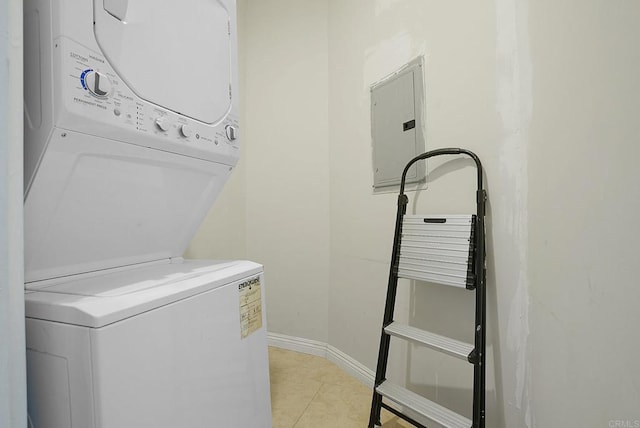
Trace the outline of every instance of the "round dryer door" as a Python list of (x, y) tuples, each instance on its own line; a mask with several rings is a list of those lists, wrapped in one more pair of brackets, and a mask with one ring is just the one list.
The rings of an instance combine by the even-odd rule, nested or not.
[(169, 1), (147, 0), (94, 0), (94, 29), (96, 40), (104, 55), (119, 76), (140, 98), (169, 110), (212, 125), (222, 120), (231, 108), (230, 16), (224, 5), (218, 0), (191, 0)]

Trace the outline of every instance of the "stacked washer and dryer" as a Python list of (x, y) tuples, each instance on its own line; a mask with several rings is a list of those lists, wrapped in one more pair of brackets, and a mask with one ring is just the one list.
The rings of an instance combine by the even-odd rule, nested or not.
[(181, 256), (235, 166), (239, 158), (236, 16), (235, 0), (26, 0), (24, 6), (25, 64), (25, 256), (29, 421), (32, 428), (82, 428), (271, 427), (263, 271), (260, 265), (246, 261), (186, 261)]

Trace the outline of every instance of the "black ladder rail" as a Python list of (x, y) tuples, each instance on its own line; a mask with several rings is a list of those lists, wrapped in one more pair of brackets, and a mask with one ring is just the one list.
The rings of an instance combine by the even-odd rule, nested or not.
[[(419, 161), (438, 156), (447, 155), (465, 155), (470, 157), (474, 160), (477, 171), (476, 214), (474, 221), (473, 236), (475, 247), (473, 261), (473, 284), (467, 284), (467, 289), (476, 289), (475, 314), (474, 349), (468, 357), (468, 361), (474, 365), (473, 408), (473, 417), (472, 428), (485, 428), (485, 407), (486, 317), (486, 309), (485, 218), (486, 192), (483, 188), (483, 170), (481, 162), (477, 155), (469, 150), (457, 148), (444, 148), (427, 152), (413, 158), (404, 168), (397, 202), (398, 206), (392, 251), (386, 301), (380, 343), (369, 423), (368, 427), (373, 428), (381, 425), (380, 417), (381, 409), (385, 408), (391, 410), (392, 408), (384, 403), (382, 395), (376, 390), (386, 379), (386, 374), (391, 336), (384, 329), (393, 322), (398, 280), (398, 270), (403, 219), (406, 213), (408, 198), (404, 192), (407, 172), (412, 165)], [(419, 428), (427, 428), (412, 418), (395, 409), (391, 411)]]

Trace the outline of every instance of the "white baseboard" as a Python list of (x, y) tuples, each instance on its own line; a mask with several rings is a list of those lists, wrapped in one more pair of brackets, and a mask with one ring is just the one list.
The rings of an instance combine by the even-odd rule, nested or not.
[(308, 339), (295, 337), (270, 332), (267, 334), (269, 346), (303, 353), (322, 357), (326, 358), (327, 354), (327, 345), (326, 343)]
[(330, 345), (327, 345), (327, 359), (356, 378), (369, 387), (373, 387), (375, 376), (375, 372), (353, 358), (334, 347)]
[(322, 357), (332, 362), (349, 374), (357, 379), (369, 387), (372, 387), (375, 377), (375, 373), (364, 365), (348, 355), (336, 348), (323, 342), (274, 333), (268, 333), (268, 344), (274, 347), (308, 354)]

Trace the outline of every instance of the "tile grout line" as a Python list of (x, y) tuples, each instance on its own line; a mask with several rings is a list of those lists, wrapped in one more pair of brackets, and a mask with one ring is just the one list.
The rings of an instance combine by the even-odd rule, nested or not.
[(320, 386), (314, 395), (298, 418), (297, 418), (292, 427), (292, 428), (296, 428), (300, 420), (305, 414), (312, 402), (313, 402), (320, 392), (322, 388), (325, 384), (325, 382), (321, 382)]

